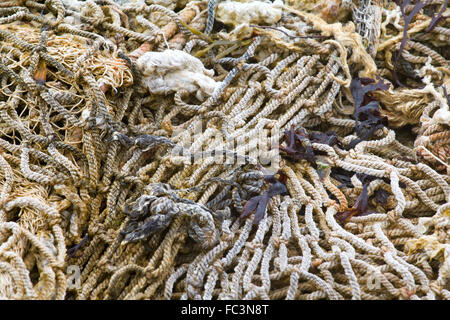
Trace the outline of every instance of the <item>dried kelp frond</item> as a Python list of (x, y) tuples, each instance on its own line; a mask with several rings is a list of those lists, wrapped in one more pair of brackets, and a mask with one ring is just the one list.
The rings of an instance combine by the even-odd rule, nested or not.
[(268, 203), (271, 199), (273, 197), (277, 195), (287, 195), (287, 189), (285, 185), (276, 179), (272, 175), (264, 179), (270, 183), (269, 187), (262, 195), (253, 197), (247, 201), (240, 216), (240, 218), (247, 218), (253, 211), (255, 214), (253, 221), (254, 224), (258, 224), (264, 217), (266, 213)]
[(353, 78), (350, 88), (354, 100), (355, 108), (354, 117), (356, 121), (355, 128), (356, 133), (359, 138), (350, 142), (347, 148), (350, 149), (356, 146), (360, 142), (371, 138), (375, 131), (387, 126), (388, 124), (388, 118), (381, 115), (379, 108), (379, 102), (373, 98), (371, 94), (373, 91), (380, 90), (385, 90), (389, 89), (389, 85), (380, 80), (376, 82), (372, 79), (366, 78)]
[(438, 13), (436, 14), (433, 13), (432, 15), (432, 19), (429, 26), (427, 27), (426, 32), (429, 32), (433, 30), (441, 20), (445, 19), (445, 18), (443, 14), (445, 10), (448, 6), (448, 0), (445, 0), (442, 5)]

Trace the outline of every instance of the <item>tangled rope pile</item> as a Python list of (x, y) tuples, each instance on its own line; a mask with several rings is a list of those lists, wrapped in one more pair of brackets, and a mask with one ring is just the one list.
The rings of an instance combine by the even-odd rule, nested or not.
[(450, 128), (449, 31), (447, 0), (435, 0), (426, 2), (358, 0), (328, 1), (215, 1), (10, 0), (0, 3), (0, 298), (9, 299), (450, 299)]

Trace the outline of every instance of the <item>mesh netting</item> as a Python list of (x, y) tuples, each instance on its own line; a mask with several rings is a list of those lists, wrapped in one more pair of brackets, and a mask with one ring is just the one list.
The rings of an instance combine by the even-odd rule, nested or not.
[[(391, 1), (195, 1), (13, 0), (0, 3), (0, 169), (0, 298), (14, 299), (450, 299), (450, 270), (449, 105), (448, 20), (442, 19), (430, 31), (427, 27), (447, 1), (429, 1), (407, 24), (408, 40), (401, 49), (406, 15), (413, 11), (415, 3), (402, 7)], [(354, 83), (382, 81), (389, 89), (373, 91), (369, 98), (382, 108), (367, 119), (357, 118)], [(388, 123), (361, 133), (361, 122), (386, 115)]]

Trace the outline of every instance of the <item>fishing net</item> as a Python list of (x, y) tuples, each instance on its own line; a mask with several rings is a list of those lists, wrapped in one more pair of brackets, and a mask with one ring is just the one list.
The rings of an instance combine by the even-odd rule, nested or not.
[(450, 299), (450, 213), (449, 44), (448, 1), (434, 0), (425, 2), (360, 0), (310, 1), (209, 1), (13, 0), (0, 2), (0, 298), (9, 299)]

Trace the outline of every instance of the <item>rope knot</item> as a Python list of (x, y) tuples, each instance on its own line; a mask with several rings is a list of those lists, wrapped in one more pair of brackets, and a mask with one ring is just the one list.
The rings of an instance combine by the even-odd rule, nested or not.
[(56, 261), (49, 264), (49, 266), (53, 269), (60, 269), (62, 270), (64, 268), (65, 264), (65, 262), (63, 261)]
[(47, 50), (46, 46), (39, 44), (37, 45), (35, 45), (34, 49), (33, 47), (32, 53), (48, 52), (47, 51)]
[(392, 210), (387, 213), (387, 215), (388, 221), (393, 225), (397, 224), (397, 220), (399, 219), (399, 216), (395, 210)]
[(350, 149), (348, 152), (348, 156), (354, 159), (357, 159), (358, 158), (358, 154), (355, 149)]
[(218, 260), (214, 262), (212, 266), (213, 267), (216, 269), (219, 274), (222, 274), (224, 270), (222, 264), (219, 260)]
[(263, 248), (264, 247), (263, 244), (259, 243), (255, 243), (251, 242), (244, 245), (252, 252), (253, 252), (257, 249), (259, 248)]
[(61, 217), (58, 215), (50, 215), (49, 213), (49, 222), (48, 222), (50, 227), (52, 227), (60, 224), (61, 222)]
[(261, 83), (255, 81), (251, 81), (248, 83), (249, 87), (254, 89), (258, 92), (260, 92), (262, 89)]

